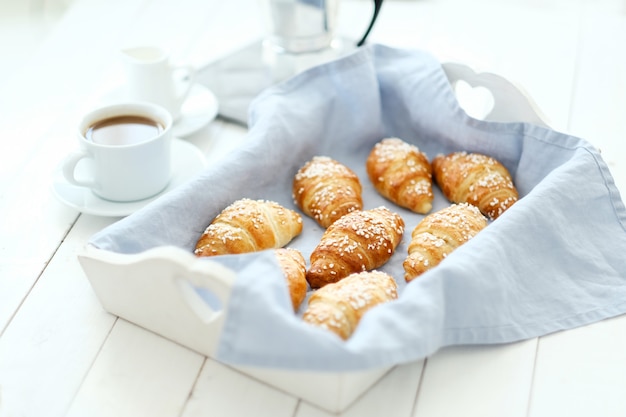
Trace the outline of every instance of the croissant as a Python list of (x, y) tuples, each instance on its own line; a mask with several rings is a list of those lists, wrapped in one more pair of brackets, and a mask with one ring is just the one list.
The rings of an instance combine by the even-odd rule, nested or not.
[(455, 204), (424, 217), (417, 225), (412, 232), (411, 241), (408, 247), (408, 255), (402, 264), (405, 271), (405, 280), (409, 282), (423, 273), (439, 264), (447, 255), (473, 237), (487, 225), (487, 220), (476, 207), (466, 203)]
[(292, 248), (278, 248), (275, 252), (281, 268), (285, 276), (291, 300), (293, 305), (294, 311), (297, 311), (306, 296), (307, 289), (306, 272), (306, 265), (305, 260), (301, 252)]
[(455, 203), (467, 202), (478, 207), (481, 212), (493, 220), (498, 217), (518, 200), (518, 193), (514, 185), (510, 174), (506, 168), (494, 158), (484, 155), (475, 153), (455, 152), (446, 156), (442, 155), (435, 157), (432, 163), (435, 179), (446, 198)]
[(318, 290), (310, 297), (307, 308), (303, 316), (303, 320), (312, 325), (321, 327), (333, 332), (345, 340), (350, 337), (364, 314), (373, 307), (397, 298), (397, 286), (395, 280), (388, 274), (378, 271), (369, 271), (352, 274), (337, 283), (330, 284)]
[(253, 200), (244, 198), (233, 203), (222, 211), (203, 232), (197, 243), (194, 253), (198, 256), (209, 256), (227, 254), (238, 254), (282, 247), (302, 232), (302, 218), (297, 212), (286, 208), (275, 202), (263, 200)]
[(366, 161), (366, 169), (370, 180), (379, 193), (391, 201), (416, 213), (425, 214), (431, 210), (433, 198), (431, 165), (426, 155), (415, 146), (405, 142), (398, 138), (386, 138), (373, 147)]
[(294, 178), (293, 185), (293, 198), (296, 204), (305, 214), (318, 222), (322, 227), (326, 228), (336, 220), (346, 214), (362, 208), (362, 188), (358, 176), (350, 169), (337, 161), (325, 156), (316, 156), (299, 169)]
[(307, 273), (306, 278), (312, 288), (318, 288), (330, 283), (336, 282), (352, 273), (370, 270), (380, 267), (388, 261), (401, 240), (404, 229), (404, 221), (400, 216), (384, 207), (369, 210), (352, 212), (342, 217), (326, 229), (319, 243), (312, 252), (310, 258), (310, 267)]

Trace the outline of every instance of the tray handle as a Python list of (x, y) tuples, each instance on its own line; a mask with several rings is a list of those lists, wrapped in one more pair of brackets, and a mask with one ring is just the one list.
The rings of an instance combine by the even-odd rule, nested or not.
[(527, 122), (545, 127), (549, 127), (546, 118), (531, 97), (519, 86), (496, 74), (485, 72), (478, 73), (468, 66), (463, 64), (455, 63), (443, 63), (442, 67), (450, 83), (454, 89), (459, 81), (464, 81), (472, 87), (485, 87), (491, 94), (494, 101), (492, 108), (482, 119), (487, 121), (502, 122)]
[(228, 268), (209, 259), (200, 259), (183, 249), (171, 246), (158, 247), (138, 254), (122, 254), (98, 249), (88, 245), (82, 253), (78, 255), (79, 261), (105, 310), (158, 334), (168, 335), (170, 339), (206, 355), (213, 356), (217, 348), (225, 316), (225, 308), (228, 304), (236, 274)]

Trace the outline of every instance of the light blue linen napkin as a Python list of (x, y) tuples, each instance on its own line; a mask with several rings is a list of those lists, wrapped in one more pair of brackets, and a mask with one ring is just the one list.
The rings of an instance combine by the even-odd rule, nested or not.
[[(325, 331), (302, 323), (301, 313), (293, 314), (284, 283), (272, 251), (213, 258), (239, 272), (227, 311), (217, 359), (231, 364), (337, 371), (385, 367), (422, 358), (445, 346), (464, 344), (489, 344), (519, 341), (626, 313), (626, 211), (605, 162), (594, 148), (584, 140), (541, 127), (522, 123), (490, 123), (469, 118), (460, 108), (440, 64), (426, 52), (370, 45), (340, 60), (314, 68), (264, 92), (252, 103), (247, 143), (186, 184), (139, 211), (94, 235), (89, 243), (106, 250), (133, 254), (156, 246), (174, 245), (191, 251), (206, 225), (227, 205), (241, 197), (271, 199), (295, 210), (291, 195), (291, 181), (298, 168), (315, 155), (327, 155), (347, 164), (361, 177), (365, 209), (383, 205), (399, 213), (406, 222), (405, 237), (392, 258), (382, 269), (392, 274), (399, 284), (399, 299), (371, 310), (364, 316), (354, 335), (346, 342)], [(508, 211), (429, 272), (407, 285), (403, 279), (402, 264), (413, 228), (423, 217), (398, 207), (378, 195), (366, 177), (364, 161), (375, 142), (392, 135), (417, 145), (431, 158), (440, 153), (462, 150), (489, 154), (504, 163), (510, 171), (522, 198)], [(307, 259), (323, 232), (311, 219), (305, 218), (304, 232), (289, 245), (301, 249)], [(433, 211), (449, 205), (437, 188)]]

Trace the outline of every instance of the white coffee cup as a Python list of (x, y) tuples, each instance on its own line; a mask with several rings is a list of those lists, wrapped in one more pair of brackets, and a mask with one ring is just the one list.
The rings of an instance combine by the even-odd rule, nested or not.
[[(164, 49), (156, 46), (140, 46), (125, 49), (121, 51), (125, 64), (127, 76), (129, 96), (131, 100), (148, 101), (159, 105), (167, 109), (172, 115), (175, 121), (179, 118), (182, 105), (188, 96), (195, 81), (195, 69), (187, 65), (171, 65), (168, 52)], [(176, 82), (175, 73), (185, 73), (184, 81)]]
[(156, 195), (166, 188), (170, 180), (171, 168), (172, 116), (166, 109), (152, 103), (137, 102), (109, 105), (93, 110), (83, 117), (79, 124), (77, 135), (81, 148), (66, 157), (62, 164), (64, 177), (71, 184), (91, 189), (96, 195), (104, 199), (119, 202), (142, 200)]

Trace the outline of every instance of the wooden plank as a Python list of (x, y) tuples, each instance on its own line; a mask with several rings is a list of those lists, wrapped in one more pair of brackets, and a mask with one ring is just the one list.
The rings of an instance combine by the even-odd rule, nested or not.
[(626, 125), (623, 121), (626, 104), (626, 55), (619, 46), (626, 42), (626, 15), (622, 9), (610, 7), (603, 3), (596, 7), (590, 5), (582, 25), (580, 60), (572, 109), (570, 129), (572, 133), (588, 140), (600, 149), (605, 160), (615, 178), (616, 184), (624, 196), (626, 192), (626, 167), (624, 139), (626, 135)]
[(76, 253), (93, 231), (110, 223), (110, 219), (91, 218), (86, 221), (79, 221), (58, 251), (0, 339), (0, 396), (1, 400), (0, 415), (62, 416), (116, 319), (104, 311), (99, 304), (76, 259)]
[[(76, 212), (61, 205), (50, 193), (50, 180), (59, 161), (75, 147), (74, 126), (80, 117), (94, 102), (90, 97), (103, 93), (100, 81), (107, 87), (106, 81), (114, 74), (117, 63), (117, 48), (124, 40), (133, 41), (156, 31), (153, 42), (162, 42), (175, 49), (190, 42), (203, 28), (205, 10), (194, 11), (197, 2), (192, 0), (176, 4), (178, 14), (173, 14), (169, 2), (130, 1), (115, 5), (93, 0), (75, 2), (60, 25), (44, 43), (45, 47), (33, 58), (39, 65), (27, 65), (13, 82), (3, 86), (3, 96), (0, 100), (0, 129), (5, 137), (17, 138), (0, 142), (1, 156), (0, 175), (3, 192), (12, 197), (0, 199), (0, 212), (3, 213), (0, 241), (0, 332), (4, 329), (76, 218)], [(94, 14), (100, 16), (98, 20), (84, 19)], [(201, 2), (201, 6), (210, 8), (210, 2)], [(115, 33), (108, 30), (110, 25), (117, 27)], [(145, 16), (141, 13), (146, 7), (148, 11)]]
[[(127, 36), (129, 27), (140, 28), (139, 11), (148, 3), (141, 0), (112, 4), (108, 1), (76, 1), (60, 25), (44, 43), (45, 47), (34, 58), (34, 64), (26, 66), (14, 82), (4, 88), (0, 107), (3, 117), (0, 126), (4, 136), (16, 139), (1, 142), (3, 161), (1, 169), (2, 186), (8, 197), (0, 201), (3, 222), (0, 249), (0, 329), (12, 320), (0, 340), (0, 393), (2, 415), (62, 415), (70, 403), (111, 328), (114, 318), (103, 311), (76, 261), (76, 252), (93, 233), (115, 220), (83, 215), (59, 250), (55, 253), (78, 214), (58, 202), (50, 193), (50, 179), (57, 164), (67, 152), (75, 147), (72, 127), (84, 109), (85, 99), (114, 65), (110, 46)], [(191, 38), (195, 34), (189, 25), (184, 33)], [(95, 13), (99, 19), (85, 19)], [(108, 27), (114, 23), (116, 30), (111, 32)]]
[[(72, 136), (75, 119), (84, 109), (84, 103), (100, 80), (107, 77), (114, 66), (109, 48), (127, 35), (129, 26), (139, 30), (142, 25), (139, 12), (147, 5), (146, 0), (114, 4), (93, 0), (76, 2), (57, 31), (46, 42), (46, 47), (36, 57), (37, 66), (27, 66), (18, 81), (2, 92), (12, 100), (2, 100), (0, 107), (6, 117), (2, 119), (2, 133), (20, 140), (2, 141), (2, 155), (11, 155), (10, 159), (3, 158), (0, 170), (12, 175), (2, 176), (3, 190), (13, 197), (0, 200), (3, 222), (0, 250), (0, 329), (12, 319), (0, 341), (0, 385), (1, 411), (10, 415), (62, 415), (70, 403), (111, 328), (114, 318), (102, 310), (76, 260), (76, 253), (91, 235), (115, 220), (83, 215), (55, 254), (57, 248), (76, 219), (77, 213), (58, 202), (50, 193), (50, 180), (58, 162), (75, 144)], [(194, 37), (200, 23), (199, 18), (195, 28), (188, 26), (184, 36)], [(109, 25), (116, 21), (117, 30), (113, 33), (98, 25)], [(184, 24), (179, 18), (178, 25), (170, 27), (172, 31), (180, 30)], [(94, 13), (98, 14), (99, 20), (84, 19)], [(164, 37), (172, 32), (164, 31), (160, 35)], [(53, 255), (53, 261), (47, 266), (47, 261)], [(38, 123), (31, 123), (36, 115)]]
[[(609, 417), (626, 415), (626, 401), (623, 394), (626, 386), (626, 316), (621, 316), (613, 319), (544, 337), (539, 340), (536, 368), (529, 417), (567, 415), (571, 417), (595, 415)], [(623, 2), (610, 0), (593, 2), (589, 1), (585, 10), (582, 26), (580, 54), (570, 128), (573, 133), (588, 140), (599, 148), (612, 173), (623, 198), (626, 193), (626, 147), (624, 141), (626, 126), (623, 122), (626, 99), (623, 94), (626, 88), (626, 57), (620, 45), (626, 42), (626, 16)]]
[(578, 417), (588, 416), (619, 417), (626, 415), (626, 398), (624, 394), (626, 387), (626, 315), (613, 319), (604, 321), (580, 328), (559, 333), (541, 338), (539, 342), (535, 375), (532, 393), (529, 417), (559, 416)]
[[(338, 415), (344, 417), (403, 417), (410, 416), (413, 409), (421, 375), (423, 370), (424, 361), (417, 361), (413, 363), (398, 366), (385, 376), (353, 404), (347, 409)], [(328, 417), (338, 414), (332, 414), (305, 402), (301, 402), (295, 417)]]
[[(3, 60), (3, 64), (0, 68), (0, 91), (3, 91), (4, 84), (9, 82), (15, 75), (19, 73), (23, 63), (27, 62), (38, 49), (49, 32), (57, 25), (60, 18), (68, 5), (60, 1), (47, 1), (45, 5), (35, 6), (30, 2), (0, 1), (0, 54)], [(14, 41), (19, 38), (19, 42)]]
[(474, 346), (447, 348), (430, 357), (427, 361), (415, 411), (412, 417), (436, 417), (440, 416), (489, 417), (526, 417), (531, 386), (537, 339), (532, 339), (526, 341), (512, 344), (492, 346)]
[(298, 402), (297, 399), (250, 378), (231, 368), (211, 359), (207, 359), (183, 413), (181, 417), (212, 416), (217, 417), (246, 416), (265, 417), (289, 417), (293, 415)]
[(161, 416), (166, 417), (180, 415), (192, 387), (204, 360), (201, 355), (123, 320), (119, 318), (71, 405), (66, 416), (100, 416), (133, 417), (141, 415), (157, 417)]
[[(0, 141), (0, 175), (3, 195), (7, 197), (0, 199), (1, 226), (0, 249), (0, 329), (4, 328), (31, 288), (76, 218), (76, 212), (62, 207), (50, 193), (52, 175), (58, 163), (69, 150), (75, 147), (74, 128), (75, 120), (71, 115), (85, 90), (80, 82), (89, 78), (86, 71), (73, 73), (69, 68), (76, 70), (88, 57), (77, 55), (76, 51), (84, 47), (78, 39), (86, 40), (75, 35), (76, 23), (80, 32), (87, 24), (81, 16), (75, 14), (73, 8), (67, 13), (76, 17), (77, 22), (59, 26), (43, 44), (47, 46), (32, 58), (36, 65), (25, 65), (11, 83), (5, 84), (0, 102), (0, 129), (4, 137), (12, 139)], [(110, 12), (114, 14), (118, 10), (112, 7)], [(126, 5), (132, 11), (132, 2)], [(94, 73), (99, 73), (96, 66)]]
[[(31, 149), (22, 157), (2, 159), (1, 165), (19, 164), (17, 168), (17, 175), (2, 175), (2, 167), (0, 173), (3, 198), (0, 198), (0, 258), (0, 335), (4, 330), (46, 266), (50, 258), (76, 219), (77, 213), (59, 204), (51, 193), (50, 174), (54, 169), (57, 161), (41, 159), (41, 154), (46, 152), (50, 155), (57, 155), (55, 149), (44, 147), (39, 150)], [(6, 137), (22, 137), (17, 130), (9, 130)], [(55, 131), (47, 133), (55, 138)], [(16, 172), (9, 168), (8, 172)]]

